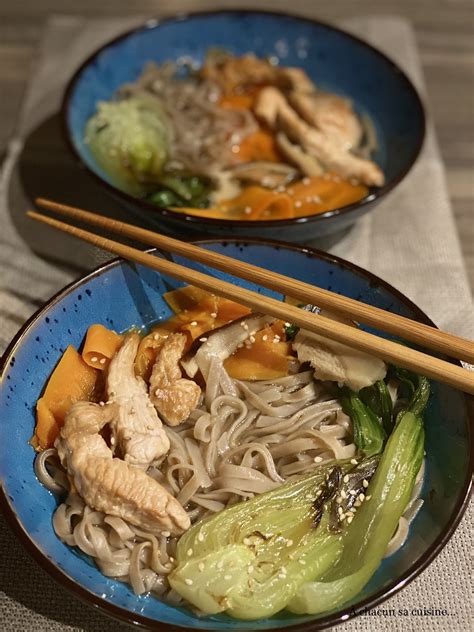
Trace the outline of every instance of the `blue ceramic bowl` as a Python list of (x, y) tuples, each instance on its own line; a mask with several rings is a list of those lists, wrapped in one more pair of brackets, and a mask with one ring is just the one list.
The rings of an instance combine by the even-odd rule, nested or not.
[[(468, 500), (473, 458), (469, 422), (473, 418), (472, 399), (449, 387), (435, 383), (426, 418), (426, 475), (422, 493), (424, 505), (411, 526), (409, 539), (398, 552), (384, 561), (363, 591), (342, 609), (319, 617), (278, 614), (270, 619), (253, 622), (239, 622), (226, 616), (197, 617), (188, 610), (167, 605), (152, 597), (136, 597), (128, 586), (104, 577), (89, 559), (63, 544), (54, 533), (51, 520), (57, 501), (37, 480), (33, 470), (34, 450), (29, 444), (35, 423), (35, 403), (55, 365), (68, 344), (79, 346), (89, 325), (97, 322), (122, 332), (135, 325), (146, 327), (171, 313), (161, 294), (177, 283), (143, 267), (116, 260), (93, 272), (59, 293), (24, 326), (4, 356), (0, 398), (0, 477), (2, 484), (1, 503), (12, 526), (28, 550), (45, 569), (82, 599), (119, 618), (156, 628), (163, 624), (188, 628), (226, 630), (269, 630), (295, 626), (298, 630), (321, 629), (353, 617), (364, 608), (373, 607), (403, 587), (428, 565), (450, 538), (462, 515)], [(268, 242), (216, 242), (204, 242), (206, 248), (283, 273), (290, 271), (295, 278), (320, 286), (425, 323), (433, 324), (417, 307), (388, 284), (347, 262), (317, 251)], [(278, 298), (283, 297), (239, 280), (241, 285)], [(203, 266), (184, 260), (187, 265), (202, 270)], [(216, 273), (220, 278), (229, 279), (228, 274)]]
[[(78, 159), (105, 189), (137, 215), (141, 223), (152, 225), (169, 232), (207, 235), (263, 237), (303, 242), (344, 229), (369, 210), (402, 180), (417, 158), (424, 138), (425, 122), (423, 107), (414, 87), (403, 72), (384, 55), (363, 41), (336, 28), (309, 19), (276, 13), (256, 11), (215, 11), (152, 21), (109, 42), (86, 60), (73, 77), (66, 91), (62, 107), (63, 126), (69, 147)], [(147, 61), (163, 62), (186, 56), (201, 64), (209, 46), (223, 47), (237, 55), (252, 52), (261, 57), (278, 55), (282, 64), (302, 67), (321, 88), (349, 97), (358, 112), (368, 114), (374, 123), (379, 141), (379, 147), (374, 158), (386, 174), (386, 183), (382, 188), (371, 190), (365, 198), (356, 203), (320, 214), (288, 220), (252, 221), (235, 221), (199, 217), (162, 209), (124, 193), (96, 163), (84, 141), (84, 130), (87, 121), (95, 112), (98, 101), (110, 99), (121, 85), (138, 77)]]

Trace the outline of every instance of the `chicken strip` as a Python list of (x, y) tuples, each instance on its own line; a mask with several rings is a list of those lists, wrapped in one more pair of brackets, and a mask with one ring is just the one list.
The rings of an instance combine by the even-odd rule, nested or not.
[(189, 516), (179, 502), (156, 481), (140, 469), (132, 466), (120, 459), (114, 458), (111, 450), (99, 433), (104, 426), (113, 422), (119, 412), (118, 404), (110, 404), (102, 407), (90, 402), (76, 402), (67, 414), (56, 445), (61, 462), (72, 477), (76, 489), (85, 502), (94, 509), (110, 515), (117, 516), (138, 527), (154, 532), (168, 531), (174, 535), (179, 535), (190, 527)]
[(150, 398), (159, 413), (169, 425), (175, 426), (187, 419), (191, 411), (197, 407), (201, 394), (201, 389), (192, 379), (183, 378), (179, 363), (183, 355), (186, 343), (185, 335), (177, 333), (169, 336), (161, 348), (153, 368), (150, 380)]
[(384, 174), (374, 162), (356, 156), (337, 145), (321, 131), (307, 124), (290, 106), (281, 92), (273, 87), (268, 87), (259, 92), (254, 109), (255, 113), (273, 129), (284, 132), (289, 139), (301, 145), (305, 152), (320, 161), (328, 170), (336, 173), (345, 178), (355, 178), (368, 186), (382, 186), (384, 182)]
[(309, 124), (324, 133), (326, 137), (345, 150), (350, 150), (358, 146), (362, 137), (362, 129), (359, 119), (353, 111), (349, 101), (337, 95), (320, 92), (308, 93), (294, 92), (289, 95), (290, 103), (301, 117)]
[(320, 163), (313, 157), (304, 152), (300, 145), (293, 144), (284, 133), (278, 132), (276, 136), (276, 140), (278, 148), (285, 158), (286, 158), (298, 168), (300, 172), (307, 176), (321, 176), (324, 171)]
[(115, 402), (118, 407), (118, 415), (111, 425), (113, 443), (119, 450), (126, 462), (146, 469), (150, 463), (168, 452), (170, 443), (157, 412), (149, 399), (145, 382), (139, 377), (135, 376), (134, 363), (140, 340), (139, 335), (134, 333), (127, 336), (119, 350), (110, 363), (107, 379), (107, 393), (110, 402)]

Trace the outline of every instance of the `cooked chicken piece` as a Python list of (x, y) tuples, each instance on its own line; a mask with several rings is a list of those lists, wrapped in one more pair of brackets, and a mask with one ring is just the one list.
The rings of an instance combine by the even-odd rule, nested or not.
[(283, 88), (290, 89), (294, 91), (303, 93), (310, 92), (314, 92), (316, 89), (316, 85), (311, 80), (303, 69), (295, 67), (282, 67), (278, 69), (278, 74), (279, 82)]
[(254, 161), (239, 164), (229, 169), (229, 173), (236, 179), (242, 182), (254, 184), (259, 184), (271, 189), (286, 185), (298, 178), (298, 171), (288, 164), (265, 161)]
[(187, 419), (191, 411), (197, 407), (201, 394), (201, 388), (192, 380), (183, 378), (179, 363), (183, 355), (186, 342), (185, 335), (178, 333), (169, 336), (162, 346), (159, 352), (151, 374), (150, 383), (150, 398), (158, 411), (169, 425), (175, 426)]
[(354, 178), (369, 186), (375, 185), (380, 187), (384, 182), (384, 174), (377, 165), (371, 161), (357, 157), (336, 144), (322, 132), (307, 124), (290, 106), (281, 92), (273, 87), (263, 89), (258, 95), (254, 109), (256, 115), (263, 119), (273, 129), (282, 130), (289, 139), (301, 145), (305, 152), (320, 161), (328, 170), (336, 173), (345, 178)]
[(109, 401), (118, 404), (118, 415), (111, 425), (112, 433), (112, 440), (123, 456), (124, 460), (128, 463), (144, 468), (159, 457), (167, 453), (170, 447), (170, 443), (156, 411), (148, 396), (147, 389), (144, 381), (134, 373), (134, 362), (140, 340), (138, 334), (129, 334), (110, 364), (107, 379), (107, 390)]
[(286, 158), (298, 168), (301, 173), (307, 176), (317, 176), (322, 175), (323, 171), (321, 164), (313, 157), (303, 151), (300, 145), (293, 144), (283, 132), (278, 132), (276, 136), (276, 141), (278, 148), (285, 158)]
[[(373, 384), (377, 381), (384, 378), (386, 374), (386, 364), (381, 360), (368, 354), (322, 336), (301, 329), (297, 334), (293, 343), (293, 348), (296, 352), (298, 359), (301, 363), (308, 362), (315, 370), (314, 374), (316, 379), (332, 381), (345, 384), (355, 391)], [(353, 325), (353, 323), (334, 314), (321, 310), (322, 315), (345, 324)]]
[(113, 456), (105, 441), (99, 433), (105, 425), (111, 424), (119, 413), (117, 404), (102, 406), (88, 402), (79, 402), (74, 404), (68, 413), (56, 444), (61, 461), (72, 477), (76, 489), (85, 502), (94, 509), (123, 519), (141, 528), (155, 532), (168, 531), (174, 535), (179, 535), (190, 527), (190, 519), (182, 505), (156, 481), (140, 469), (132, 466)]
[(305, 121), (325, 134), (326, 137), (347, 151), (358, 146), (362, 136), (362, 128), (358, 118), (352, 109), (351, 104), (348, 100), (336, 95), (321, 92), (307, 93), (294, 92), (289, 95), (290, 103)]
[(268, 61), (258, 58), (252, 54), (248, 54), (240, 57), (224, 56), (220, 58), (208, 60), (202, 67), (200, 71), (201, 77), (217, 84), (225, 94), (231, 94), (238, 90), (242, 91), (253, 86), (270, 83), (274, 82), (276, 74), (275, 69)]

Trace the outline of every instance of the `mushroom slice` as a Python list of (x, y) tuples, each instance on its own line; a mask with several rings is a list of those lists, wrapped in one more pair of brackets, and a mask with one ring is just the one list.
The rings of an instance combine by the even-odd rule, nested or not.
[(297, 178), (298, 172), (291, 166), (287, 164), (263, 161), (255, 161), (237, 165), (231, 168), (229, 172), (234, 178), (242, 182), (258, 184), (271, 189), (286, 185)]
[(200, 371), (206, 381), (212, 361), (217, 360), (222, 363), (237, 349), (238, 345), (244, 342), (247, 338), (274, 321), (275, 318), (259, 314), (252, 314), (252, 315), (241, 318), (208, 333), (206, 341), (201, 343), (197, 349), (192, 347), (189, 353), (182, 359), (181, 364), (188, 376), (192, 378)]

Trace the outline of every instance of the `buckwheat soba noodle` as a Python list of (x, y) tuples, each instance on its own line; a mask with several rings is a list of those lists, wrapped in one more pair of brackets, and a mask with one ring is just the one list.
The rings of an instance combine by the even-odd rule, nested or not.
[[(286, 324), (253, 314), (219, 323), (220, 303), (209, 309), (202, 301), (178, 314), (141, 339), (134, 332), (124, 337), (96, 326), (90, 327), (82, 353), (73, 360), (94, 382), (85, 398), (69, 407), (53, 444), (43, 442), (41, 406), (54, 410), (47, 388), (38, 405), (36, 476), (59, 499), (52, 521), (59, 539), (92, 557), (103, 574), (129, 583), (136, 594), (151, 593), (174, 604), (186, 602), (205, 614), (224, 611), (237, 618), (260, 618), (286, 607), (298, 613), (327, 610), (324, 599), (315, 605), (310, 591), (354, 573), (354, 563), (365, 584), (384, 555), (392, 554), (405, 542), (410, 522), (419, 510), (423, 451), (421, 409), (413, 406), (413, 399), (427, 401), (430, 386), (421, 378), (389, 368), (375, 358), (359, 373), (368, 356), (351, 351), (358, 375), (343, 357), (348, 348), (315, 338)], [(380, 515), (373, 538), (380, 543), (375, 553), (370, 538), (348, 562), (346, 549), (372, 529), (374, 511)], [(164, 502), (157, 513), (144, 501), (144, 494)], [(344, 601), (359, 590), (357, 580), (338, 598)], [(66, 364), (63, 358), (49, 382), (60, 380)], [(249, 574), (247, 588), (241, 594), (235, 568), (239, 576)], [(346, 377), (337, 374), (331, 355), (345, 365)], [(265, 610), (260, 606), (259, 590), (270, 596)], [(241, 379), (242, 365), (252, 379)], [(200, 309), (206, 322), (197, 322)], [(331, 560), (320, 566), (330, 550)], [(208, 327), (210, 317), (216, 327)]]

